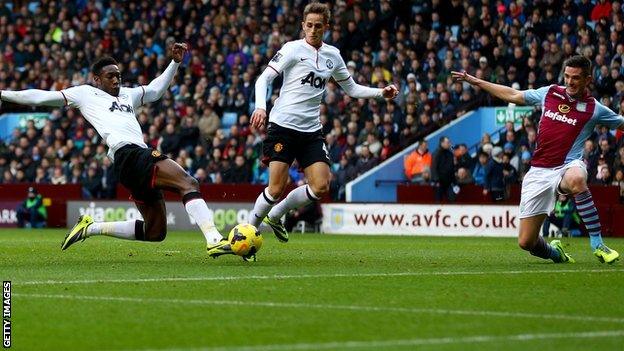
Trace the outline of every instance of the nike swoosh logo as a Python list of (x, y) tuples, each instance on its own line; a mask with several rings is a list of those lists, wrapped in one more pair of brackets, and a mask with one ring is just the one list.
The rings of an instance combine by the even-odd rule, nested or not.
[(307, 60), (307, 58), (300, 58), (301, 61), (303, 61)]

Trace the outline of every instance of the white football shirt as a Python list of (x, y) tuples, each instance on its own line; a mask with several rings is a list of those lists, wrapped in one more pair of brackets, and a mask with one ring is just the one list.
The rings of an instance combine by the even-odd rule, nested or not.
[(121, 87), (118, 97), (110, 95), (102, 90), (89, 85), (79, 85), (61, 91), (67, 105), (78, 108), (86, 120), (90, 122), (109, 147), (108, 156), (114, 160), (114, 153), (124, 145), (133, 144), (146, 148), (140, 126), (136, 117), (135, 110), (142, 105), (145, 92), (144, 87), (129, 88)]
[(307, 43), (304, 39), (286, 42), (267, 65), (279, 74), (283, 72), (283, 83), (279, 95), (269, 116), (269, 121), (284, 127), (305, 132), (321, 130), (320, 117), (320, 106), (327, 82), (332, 77), (338, 82), (345, 81), (351, 77), (337, 47), (323, 43), (318, 49)]

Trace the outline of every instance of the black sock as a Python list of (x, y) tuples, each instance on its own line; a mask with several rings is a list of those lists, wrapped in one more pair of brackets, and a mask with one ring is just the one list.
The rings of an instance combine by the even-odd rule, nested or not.
[(558, 251), (552, 247), (546, 242), (542, 236), (539, 236), (537, 242), (534, 247), (530, 251), (531, 255), (539, 257), (545, 259), (551, 259), (556, 262), (560, 262), (561, 258)]
[(145, 235), (144, 222), (145, 221), (140, 220), (136, 220), (135, 223), (135, 239), (139, 241), (146, 241)]

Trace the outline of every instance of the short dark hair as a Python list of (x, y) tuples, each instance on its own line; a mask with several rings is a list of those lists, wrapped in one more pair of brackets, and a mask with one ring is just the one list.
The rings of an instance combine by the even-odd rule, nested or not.
[(95, 61), (92, 66), (91, 70), (94, 75), (100, 75), (102, 68), (109, 65), (118, 65), (118, 62), (113, 58), (109, 56), (104, 56)]
[(591, 74), (591, 65), (592, 67), (591, 61), (587, 58), (583, 56), (579, 55), (575, 55), (566, 60), (564, 64), (564, 68), (567, 67), (581, 68), (584, 75), (586, 76), (590, 76)]
[(306, 18), (308, 14), (312, 13), (321, 15), (324, 17), (324, 21), (326, 24), (329, 23), (330, 19), (330, 10), (328, 5), (323, 3), (313, 2), (305, 6), (303, 14), (303, 20), (305, 21)]

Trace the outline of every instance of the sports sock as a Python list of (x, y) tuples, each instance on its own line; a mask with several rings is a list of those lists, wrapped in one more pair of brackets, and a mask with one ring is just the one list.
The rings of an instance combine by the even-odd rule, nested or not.
[(264, 218), (269, 212), (274, 205), (276, 204), (277, 200), (272, 197), (268, 192), (268, 188), (265, 188), (262, 192), (258, 197), (250, 214), (249, 223), (253, 225), (258, 228)]
[(136, 220), (130, 220), (128, 221), (106, 222), (95, 222), (90, 225), (87, 229), (86, 237), (88, 237), (100, 235), (104, 235), (128, 240), (137, 240), (136, 231), (137, 221), (142, 225), (144, 221)]
[(216, 228), (209, 210), (200, 193), (195, 191), (184, 195), (183, 198), (183, 202), (186, 210), (189, 215), (197, 224), (205, 237), (208, 245), (216, 245), (223, 237)]
[(601, 225), (596, 207), (595, 207), (592, 196), (589, 190), (587, 190), (578, 194), (574, 197), (578, 213), (580, 216), (589, 234), (591, 248), (594, 250), (603, 243), (601, 236)]
[(305, 184), (300, 186), (293, 190), (287, 195), (285, 199), (273, 207), (267, 215), (272, 219), (280, 220), (285, 213), (292, 209), (301, 207), (313, 201), (317, 201), (320, 199), (312, 191), (309, 186), (310, 185)]
[(562, 262), (562, 258), (558, 250), (557, 250), (545, 241), (543, 237), (539, 236), (537, 242), (534, 247), (530, 251), (531, 255), (539, 257), (545, 259), (552, 259), (555, 263)]

